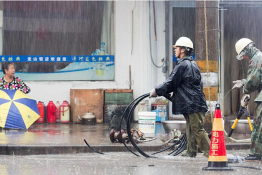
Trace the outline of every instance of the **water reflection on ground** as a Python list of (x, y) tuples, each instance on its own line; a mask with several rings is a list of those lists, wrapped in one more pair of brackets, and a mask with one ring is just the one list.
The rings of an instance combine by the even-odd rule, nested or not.
[[(242, 167), (261, 167), (261, 161), (253, 163), (247, 162), (229, 164), (235, 171), (225, 172), (221, 171), (217, 172), (207, 171), (202, 171), (202, 168), (207, 166), (208, 162), (207, 158), (202, 157), (202, 153), (198, 154), (196, 158), (185, 158), (181, 156), (167, 156), (165, 153), (158, 155), (158, 158), (151, 158), (137, 157), (132, 154), (120, 152), (121, 153), (107, 153), (104, 155), (93, 153), (63, 155), (45, 155), (23, 156), (18, 156), (14, 155), (8, 156), (1, 156), (0, 163), (0, 174), (24, 174), (28, 175), (33, 174), (61, 174), (65, 175), (70, 174), (115, 174), (113, 175), (134, 174), (144, 175), (181, 174), (192, 175), (199, 174), (208, 175), (247, 174), (245, 175), (261, 174), (261, 170), (251, 169)], [(228, 151), (226, 152), (237, 156), (249, 154), (247, 150), (241, 150), (237, 151)], [(243, 166), (241, 167), (234, 167), (232, 166)]]
[[(83, 138), (87, 140), (89, 144), (94, 145), (110, 145), (123, 144), (119, 143), (111, 143), (109, 136), (109, 131), (108, 124), (103, 124), (90, 125), (72, 124), (34, 124), (27, 130), (0, 129), (0, 145), (24, 145), (47, 146), (56, 146), (60, 145), (67, 146), (74, 146), (85, 145)], [(156, 123), (155, 132), (154, 134), (145, 134), (145, 137), (154, 137), (158, 139), (149, 142), (141, 143), (139, 145), (161, 145), (172, 136), (167, 134), (166, 134), (164, 129), (161, 123)], [(232, 138), (239, 140), (246, 139), (250, 140), (250, 133), (242, 134), (237, 133), (233, 133)], [(226, 143), (233, 143), (235, 142), (225, 136)], [(139, 128), (137, 123), (133, 126)]]
[[(109, 137), (109, 133), (108, 124), (85, 125), (77, 124), (34, 124), (28, 130), (24, 130), (4, 129), (0, 130), (0, 144), (5, 145), (5, 144), (12, 145), (33, 145), (31, 144), (38, 145), (84, 145), (83, 138), (87, 138), (88, 142), (94, 145), (105, 144), (111, 144)], [(156, 125), (155, 135), (154, 133), (152, 137), (157, 137), (160, 135), (164, 135), (165, 133), (161, 123)], [(159, 143), (160, 145), (163, 141), (154, 140), (156, 141), (148, 142), (147, 144), (153, 143), (154, 144)], [(138, 127), (136, 123), (134, 127)], [(150, 136), (147, 133), (146, 136)]]

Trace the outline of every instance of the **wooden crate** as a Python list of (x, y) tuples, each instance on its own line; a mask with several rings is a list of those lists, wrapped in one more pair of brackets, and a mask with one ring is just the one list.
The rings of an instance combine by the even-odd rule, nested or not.
[(106, 89), (105, 92), (105, 96), (104, 115), (104, 121), (105, 123), (109, 123), (114, 115), (116, 115), (118, 119), (119, 118), (121, 117), (125, 109), (128, 105), (133, 99), (133, 90), (129, 89)]
[(103, 119), (104, 97), (104, 90), (102, 89), (70, 89), (70, 97), (71, 111), (71, 115), (70, 117), (72, 122), (75, 123), (81, 123), (81, 122), (78, 117), (78, 114), (81, 118), (83, 115), (83, 114), (88, 112), (88, 111), (92, 113), (96, 116), (96, 123), (103, 123)]

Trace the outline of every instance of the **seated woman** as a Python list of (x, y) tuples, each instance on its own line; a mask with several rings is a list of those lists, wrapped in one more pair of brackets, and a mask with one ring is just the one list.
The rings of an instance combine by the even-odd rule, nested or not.
[(14, 76), (15, 72), (15, 67), (14, 63), (10, 62), (2, 62), (2, 70), (4, 74), (5, 75), (1, 78), (0, 79), (0, 89), (1, 89), (17, 90), (18, 89), (26, 94), (30, 92), (30, 88), (19, 78)]

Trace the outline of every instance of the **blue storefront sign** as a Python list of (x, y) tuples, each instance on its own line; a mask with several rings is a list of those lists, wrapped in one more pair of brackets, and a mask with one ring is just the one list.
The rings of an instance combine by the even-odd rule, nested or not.
[(28, 56), (22, 55), (2, 55), (0, 61), (1, 62), (114, 62), (114, 55), (87, 55), (69, 56), (58, 56), (36, 55), (32, 55)]
[[(76, 56), (60, 55), (2, 55), (0, 58), (0, 62), (15, 62), (16, 67), (16, 71), (15, 75), (25, 80), (43, 81), (44, 80), (106, 80), (114, 80), (115, 74), (115, 64), (114, 55), (74, 55)], [(0, 73), (0, 76), (3, 76), (3, 73)]]

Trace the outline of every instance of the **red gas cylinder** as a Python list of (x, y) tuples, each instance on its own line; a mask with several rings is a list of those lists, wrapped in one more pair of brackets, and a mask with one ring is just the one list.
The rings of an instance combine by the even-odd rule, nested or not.
[(55, 123), (56, 122), (56, 118), (55, 114), (57, 111), (55, 104), (54, 105), (53, 101), (49, 101), (48, 105), (47, 106), (47, 123)]
[(37, 104), (37, 105), (39, 112), (40, 118), (37, 119), (39, 120), (36, 120), (36, 123), (44, 123), (45, 112), (44, 111), (44, 106), (42, 102), (40, 100)]
[(70, 107), (67, 101), (63, 101), (62, 105), (60, 107), (60, 115), (61, 123), (69, 123), (70, 121)]
[(55, 105), (56, 105), (56, 107), (57, 111), (55, 115), (56, 115), (56, 121), (58, 124), (61, 120), (60, 119), (60, 104), (58, 100)]
[(43, 101), (42, 103), (44, 107), (44, 123), (48, 122), (47, 121), (47, 107), (44, 103)]

